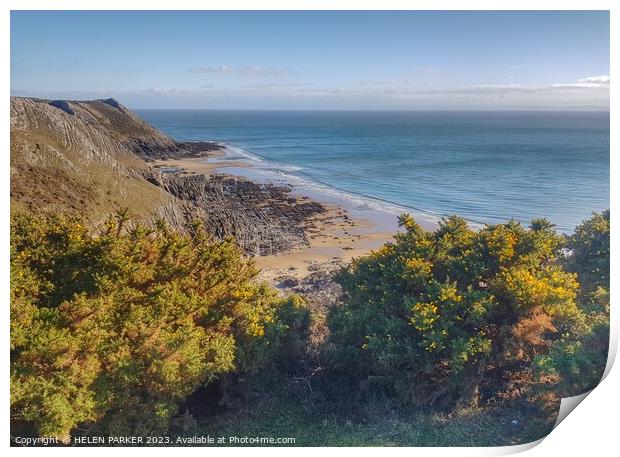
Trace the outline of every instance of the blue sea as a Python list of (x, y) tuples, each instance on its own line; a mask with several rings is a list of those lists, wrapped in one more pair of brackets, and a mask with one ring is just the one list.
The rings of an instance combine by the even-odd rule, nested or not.
[(593, 212), (609, 208), (610, 121), (608, 112), (440, 111), (237, 111), (215, 110), (138, 110), (138, 114), (152, 125), (179, 141), (208, 140), (223, 142), (228, 146), (226, 160), (243, 160), (254, 166), (253, 171), (340, 195), (359, 205), (382, 208), (391, 213), (408, 212), (423, 217), (435, 219), (452, 214), (463, 216), (475, 225), (502, 222), (512, 218), (527, 224), (534, 218), (546, 217), (562, 232), (569, 232)]

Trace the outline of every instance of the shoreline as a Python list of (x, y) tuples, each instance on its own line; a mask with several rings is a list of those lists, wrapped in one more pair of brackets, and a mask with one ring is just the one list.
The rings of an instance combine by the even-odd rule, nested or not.
[(313, 271), (326, 265), (336, 268), (354, 258), (367, 254), (371, 251), (380, 248), (385, 242), (390, 241), (398, 229), (396, 215), (371, 208), (356, 208), (353, 202), (306, 187), (299, 183), (288, 182), (284, 179), (272, 180), (260, 175), (248, 162), (232, 159), (224, 149), (210, 152), (202, 157), (171, 158), (152, 161), (151, 165), (162, 172), (183, 176), (194, 175), (225, 176), (254, 182), (258, 184), (284, 186), (290, 189), (290, 197), (302, 200), (310, 200), (321, 204), (327, 210), (304, 223), (303, 229), (307, 237), (309, 246), (292, 249), (281, 254), (261, 255), (252, 258), (260, 271), (259, 278), (275, 283), (283, 279), (301, 280), (311, 275)]
[(355, 218), (372, 220), (375, 224), (393, 232), (398, 231), (397, 218), (400, 214), (407, 213), (412, 215), (415, 219), (425, 230), (432, 231), (438, 228), (438, 222), (444, 215), (416, 208), (406, 207), (394, 202), (340, 189), (331, 185), (295, 174), (302, 169), (294, 165), (280, 163), (265, 159), (239, 147), (223, 144), (217, 155), (204, 156), (206, 163), (218, 168), (218, 173), (226, 174), (245, 178), (257, 183), (289, 186), (293, 195), (300, 195), (322, 203), (334, 204), (345, 209)]

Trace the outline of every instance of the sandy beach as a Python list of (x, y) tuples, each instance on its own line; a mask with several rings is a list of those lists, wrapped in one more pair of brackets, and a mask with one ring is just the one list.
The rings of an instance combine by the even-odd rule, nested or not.
[[(352, 215), (351, 211), (341, 205), (328, 201), (323, 201), (316, 193), (304, 192), (303, 188), (295, 187), (293, 191), (294, 198), (305, 200), (311, 199), (322, 204), (328, 210), (305, 222), (304, 230), (310, 246), (297, 249), (278, 255), (268, 255), (256, 256), (254, 260), (261, 271), (261, 279), (272, 280), (283, 276), (302, 279), (319, 264), (331, 263), (336, 264), (344, 263), (378, 248), (393, 237), (394, 230), (390, 230), (371, 219)], [(166, 172), (184, 175), (212, 175), (229, 174), (220, 170), (229, 171), (236, 168), (246, 168), (250, 166), (244, 162), (222, 159), (225, 155), (224, 151), (209, 152), (209, 157), (189, 158), (179, 158), (153, 161), (152, 166)]]

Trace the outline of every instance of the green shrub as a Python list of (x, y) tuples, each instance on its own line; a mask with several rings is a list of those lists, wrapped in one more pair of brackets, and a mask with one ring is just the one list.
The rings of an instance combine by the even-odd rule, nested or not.
[(346, 293), (345, 303), (333, 310), (329, 318), (332, 356), (337, 368), (359, 380), (362, 388), (379, 385), (404, 401), (425, 404), (475, 403), (480, 399), (519, 394), (533, 382), (534, 362), (537, 355), (547, 352), (552, 343), (562, 338), (572, 341), (587, 330), (586, 317), (575, 302), (578, 290), (575, 274), (564, 271), (559, 261), (563, 240), (546, 220), (535, 220), (528, 229), (513, 221), (504, 224), (488, 226), (478, 231), (471, 230), (463, 218), (451, 217), (442, 221), (438, 230), (433, 233), (423, 231), (409, 215), (399, 219), (404, 231), (376, 252), (355, 260), (337, 278)]
[(600, 214), (596, 213), (576, 228), (574, 234), (570, 237), (568, 245), (570, 252), (565, 263), (568, 271), (576, 272), (580, 286), (578, 300), (586, 315), (587, 329), (579, 334), (563, 336), (554, 344), (549, 352), (536, 358), (538, 373), (560, 396), (574, 396), (592, 389), (598, 384), (604, 372), (607, 360), (609, 337), (610, 236), (610, 214), (608, 210)]
[(586, 220), (575, 229), (574, 233), (570, 238), (568, 247), (572, 251), (566, 268), (577, 273), (583, 293), (591, 293), (600, 287), (608, 291), (610, 279), (610, 212), (607, 210), (601, 213), (594, 213), (590, 219)]
[(11, 221), (11, 404), (13, 419), (32, 421), (40, 435), (66, 438), (79, 423), (103, 420), (111, 434), (141, 434), (165, 431), (178, 403), (198, 387), (230, 372), (256, 372), (281, 355), (283, 342), (291, 340), (291, 325), (298, 331), (308, 313), (299, 298), (280, 299), (274, 290), (254, 282), (256, 270), (232, 241), (212, 241), (197, 224), (191, 237), (170, 231), (161, 221), (152, 229), (139, 225), (127, 230), (125, 212), (108, 220), (104, 233), (96, 235), (80, 221), (56, 216), (40, 220), (26, 215), (15, 215)]

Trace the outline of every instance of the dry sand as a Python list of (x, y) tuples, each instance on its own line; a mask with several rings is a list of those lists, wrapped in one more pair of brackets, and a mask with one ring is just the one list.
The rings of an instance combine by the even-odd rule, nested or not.
[(315, 229), (308, 229), (308, 235), (310, 246), (279, 255), (260, 256), (255, 258), (256, 265), (263, 271), (262, 276), (267, 278), (284, 275), (301, 278), (307, 275), (311, 266), (317, 263), (323, 263), (337, 260), (348, 261), (355, 257), (358, 257), (378, 248), (392, 237), (392, 233), (375, 230), (372, 223), (364, 220), (344, 219), (342, 215), (343, 210), (337, 207), (328, 207), (328, 211), (321, 216), (314, 225)]
[[(336, 205), (322, 203), (328, 210), (307, 223), (305, 230), (308, 237), (310, 246), (279, 255), (258, 256), (254, 259), (256, 264), (261, 270), (261, 277), (268, 280), (283, 275), (302, 278), (310, 273), (309, 267), (318, 263), (332, 262), (339, 260), (345, 262), (378, 248), (393, 237), (393, 233), (382, 230), (370, 220), (351, 217), (344, 208)], [(152, 164), (158, 168), (164, 167), (179, 169), (178, 173), (187, 174), (203, 174), (208, 175), (219, 174), (218, 169), (226, 167), (249, 167), (244, 162), (228, 161), (206, 162), (204, 157), (198, 158), (173, 159), (156, 161)], [(223, 152), (217, 151), (209, 154), (210, 158), (224, 156)]]

